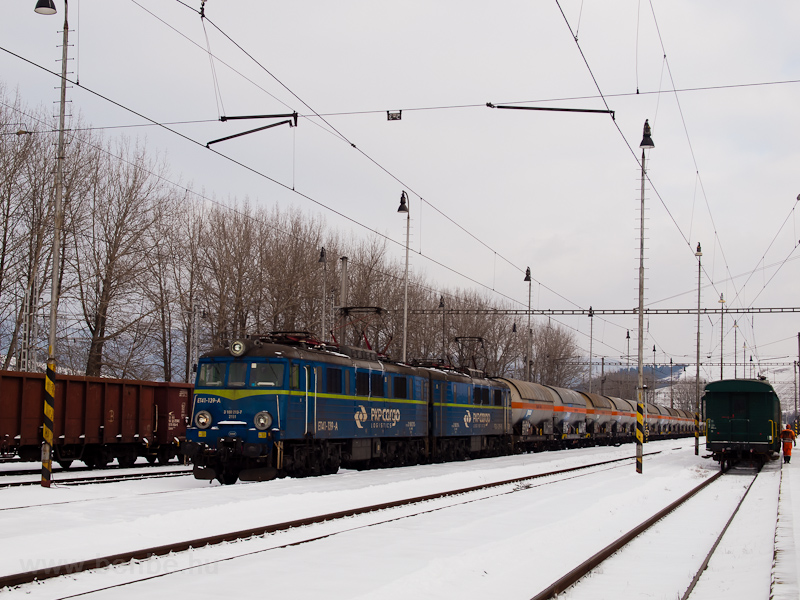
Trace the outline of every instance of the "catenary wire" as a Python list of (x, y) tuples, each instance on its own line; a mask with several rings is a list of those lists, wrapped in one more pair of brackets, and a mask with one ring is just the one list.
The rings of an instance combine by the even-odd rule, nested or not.
[[(344, 141), (386, 174), (415, 195), (423, 202), (432, 208), (442, 216), (490, 251), (495, 253), (509, 265), (522, 273), (524, 270), (496, 251), (487, 244), (448, 215), (441, 211), (438, 207), (427, 200), (411, 186), (404, 182), (385, 167), (379, 163), (342, 133), (287, 86), (237, 42), (211, 20), (206, 17), (204, 18), (227, 39), (281, 86), (312, 112), (313, 116), (321, 120)], [(570, 300), (544, 284), (541, 284), (552, 293), (574, 306), (579, 307), (577, 303)], [(180, 4), (196, 13), (197, 11), (180, 0), (175, 0)], [(499, 294), (507, 298), (504, 294)]]

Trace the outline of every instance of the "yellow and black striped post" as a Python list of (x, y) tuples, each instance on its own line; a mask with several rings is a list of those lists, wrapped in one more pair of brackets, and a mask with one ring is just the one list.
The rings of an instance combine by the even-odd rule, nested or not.
[(644, 429), (644, 405), (641, 401), (637, 403), (636, 445), (636, 471), (641, 474), (643, 470), (643, 451)]
[(52, 457), (54, 422), (55, 380), (56, 365), (54, 360), (48, 360), (46, 371), (43, 418), (43, 427), (42, 464), (41, 487), (50, 487), (52, 478)]
[(699, 443), (699, 437), (700, 433), (699, 428), (699, 413), (695, 411), (694, 416), (694, 423), (695, 445), (695, 454), (698, 455)]

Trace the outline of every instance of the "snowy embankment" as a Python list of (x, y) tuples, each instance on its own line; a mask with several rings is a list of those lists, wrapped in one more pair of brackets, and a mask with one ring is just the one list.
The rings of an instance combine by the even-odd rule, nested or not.
[[(205, 599), (236, 592), (250, 597), (268, 590), (271, 596), (286, 598), (528, 598), (629, 529), (715, 473), (716, 464), (693, 454), (694, 439), (649, 443), (645, 451), (662, 450), (660, 455), (645, 458), (643, 475), (636, 474), (632, 461), (600, 473), (581, 475), (553, 484), (541, 479), (510, 493), (410, 517), (400, 515), (390, 523), (369, 527), (376, 517), (359, 517), (332, 524), (297, 530), (60, 579), (8, 591), (8, 597), (55, 598), (141, 579), (145, 580), (91, 594), (92, 599), (175, 595)], [(539, 473), (632, 455), (633, 445), (616, 448), (597, 448), (368, 472), (345, 472), (332, 476), (221, 487), (184, 478), (44, 490), (39, 488), (9, 489), (0, 494), (0, 521), (5, 543), (0, 550), (0, 572), (4, 574), (251, 527), (385, 501)], [(741, 486), (730, 477), (728, 487), (717, 488), (699, 509), (700, 515), (720, 513)], [(648, 597), (675, 599), (675, 594), (668, 590), (652, 580)], [(706, 550), (686, 539), (680, 547), (705, 557)], [(332, 533), (326, 539), (290, 547), (285, 544)]]

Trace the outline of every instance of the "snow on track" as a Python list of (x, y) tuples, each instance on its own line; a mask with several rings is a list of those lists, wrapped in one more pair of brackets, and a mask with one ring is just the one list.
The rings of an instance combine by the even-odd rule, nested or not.
[[(716, 464), (693, 455), (693, 440), (648, 443), (647, 451), (661, 450), (663, 454), (645, 459), (645, 474), (636, 475), (634, 465), (540, 487), (374, 527), (364, 527), (312, 543), (270, 551), (303, 532), (290, 532), (55, 580), (8, 591), (8, 597), (55, 598), (158, 574), (147, 581), (91, 594), (90, 598), (120, 598), (170, 594), (199, 598), (236, 594), (297, 598), (529, 598), (561, 574), (717, 471)], [(619, 456), (631, 456), (632, 446), (617, 448), (599, 448), (360, 473), (346, 472), (335, 476), (223, 487), (207, 486), (154, 495), (99, 501), (92, 511), (92, 502), (65, 506), (65, 516), (54, 505), (40, 522), (32, 516), (16, 527), (0, 567), (7, 572), (21, 571), (20, 562), (45, 553), (45, 560), (75, 560), (80, 555), (100, 556), (121, 548), (139, 547), (293, 518), (312, 512), (324, 512), (391, 499), (547, 471)], [(195, 567), (179, 574), (160, 577), (182, 565)], [(152, 490), (152, 482), (140, 482), (129, 489)], [(248, 552), (252, 555), (232, 560), (226, 558)], [(117, 484), (104, 484), (104, 492)], [(13, 545), (22, 553), (9, 552)]]

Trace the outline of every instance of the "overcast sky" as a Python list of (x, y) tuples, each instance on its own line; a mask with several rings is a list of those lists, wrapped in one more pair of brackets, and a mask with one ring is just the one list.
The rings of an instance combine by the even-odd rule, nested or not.
[[(798, 2), (620, 0), (590, 1), (283, 2), (207, 0), (205, 31), (198, 13), (201, 0), (71, 0), (70, 76), (81, 84), (69, 91), (72, 112), (111, 136), (123, 135), (145, 139), (150, 149), (167, 155), (174, 182), (190, 183), (209, 198), (249, 200), (260, 205), (292, 206), (324, 218), (330, 227), (365, 238), (375, 231), (392, 239), (389, 252), (400, 262), (404, 258), (405, 220), (396, 211), (402, 189), (410, 195), (412, 268), (435, 286), (482, 289), (498, 302), (527, 307), (526, 265), (533, 273), (532, 306), (541, 309), (632, 309), (637, 305), (641, 138), (644, 119), (649, 119), (656, 148), (647, 155), (646, 307), (693, 308), (697, 301), (696, 243), (703, 247), (702, 306), (716, 309), (721, 292), (732, 308), (799, 306), (800, 234), (795, 209), (800, 188), (800, 46), (797, 42), (800, 8)], [(0, 81), (30, 104), (56, 107), (58, 79), (41, 68), (57, 71), (64, 2), (55, 0), (59, 15), (47, 17), (33, 13), (34, 0), (0, 0)], [(725, 361), (733, 362), (734, 318), (738, 321), (738, 359), (796, 361), (800, 314), (725, 316)], [(645, 360), (661, 362), (694, 363), (696, 316), (652, 316), (646, 320)], [(614, 361), (627, 354), (626, 331), (631, 330), (631, 354), (636, 355), (636, 316), (594, 318), (594, 354)], [(279, 127), (204, 148), (206, 142), (267, 123), (260, 121), (219, 123), (219, 116), (294, 112), (301, 114), (298, 128)], [(701, 354), (713, 379), (719, 377), (719, 315), (702, 317)], [(612, 111), (616, 114), (493, 110), (486, 103)], [(580, 346), (589, 354), (589, 318), (557, 317), (576, 331)], [(131, 111), (159, 123), (200, 122), (159, 128)], [(387, 121), (386, 110), (403, 110), (401, 121)], [(214, 54), (215, 83), (207, 50)]]

